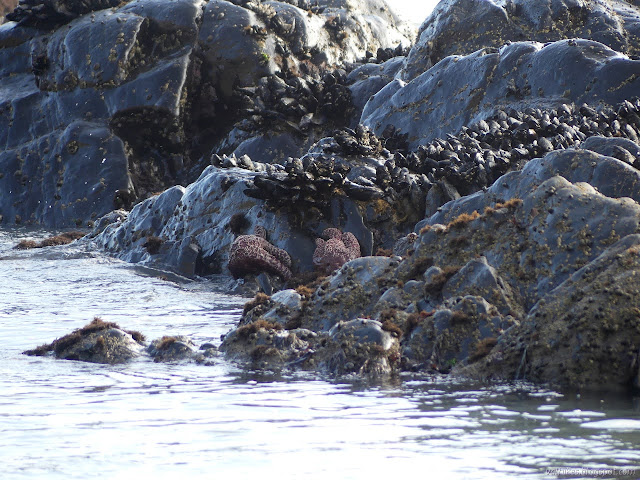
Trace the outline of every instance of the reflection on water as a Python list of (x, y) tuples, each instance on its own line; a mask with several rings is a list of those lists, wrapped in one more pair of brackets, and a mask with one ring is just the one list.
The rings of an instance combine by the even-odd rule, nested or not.
[(529, 385), (491, 386), (462, 384), (449, 379), (404, 375), (389, 382), (371, 383), (356, 379), (331, 380), (306, 373), (246, 372), (220, 358), (211, 367), (192, 364), (157, 364), (145, 359), (116, 367), (23, 356), (22, 351), (50, 341), (88, 323), (95, 315), (143, 333), (152, 339), (168, 334), (188, 334), (197, 344), (218, 341), (238, 319), (245, 299), (220, 292), (220, 284), (209, 282), (174, 283), (163, 280), (119, 262), (73, 246), (25, 252), (11, 250), (17, 239), (35, 232), (0, 230), (0, 394), (0, 479), (65, 478), (175, 478), (176, 473), (202, 479), (226, 474), (236, 478), (276, 473), (285, 478), (379, 478), (406, 473), (426, 478), (555, 478), (545, 475), (547, 467), (633, 467), (640, 474), (640, 410), (631, 397), (565, 395)]

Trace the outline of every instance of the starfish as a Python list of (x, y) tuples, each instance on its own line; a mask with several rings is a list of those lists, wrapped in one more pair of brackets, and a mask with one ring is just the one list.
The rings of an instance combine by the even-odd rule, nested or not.
[(359, 243), (355, 236), (350, 232), (342, 233), (338, 228), (328, 228), (323, 231), (322, 236), (328, 239), (316, 238), (316, 248), (313, 255), (313, 263), (320, 269), (327, 272), (332, 272), (339, 268), (345, 263), (361, 256)]
[(266, 231), (264, 227), (260, 226), (256, 226), (252, 235), (241, 235), (236, 238), (232, 245), (230, 250), (228, 268), (234, 277), (238, 278), (250, 273), (266, 272), (278, 275), (287, 281), (292, 275), (291, 269), (291, 258), (287, 252), (274, 246), (266, 240)]

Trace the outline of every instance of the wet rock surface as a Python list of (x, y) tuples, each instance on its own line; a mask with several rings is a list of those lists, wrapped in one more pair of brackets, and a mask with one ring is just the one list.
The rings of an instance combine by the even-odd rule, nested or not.
[(193, 361), (203, 364), (211, 363), (213, 358), (217, 355), (217, 348), (213, 345), (209, 343), (205, 343), (198, 348), (188, 337), (182, 336), (165, 336), (151, 342), (147, 347), (146, 352), (156, 363), (165, 362)]
[(96, 316), (93, 321), (81, 328), (52, 342), (22, 353), (31, 356), (40, 356), (51, 355), (59, 359), (80, 361), (103, 364), (119, 364), (126, 363), (135, 359), (148, 357), (158, 362), (194, 361), (200, 363), (206, 363), (217, 354), (217, 348), (211, 344), (204, 344), (197, 350), (191, 340), (183, 336), (165, 336), (147, 344), (144, 335), (136, 331), (125, 330), (113, 322), (106, 322)]
[[(264, 201), (246, 195), (246, 191), (254, 186), (257, 173), (236, 168), (220, 169), (210, 166), (202, 174), (199, 180), (185, 188), (177, 186), (137, 204), (126, 218), (118, 215), (112, 217), (113, 222), (106, 226), (100, 225), (98, 231), (89, 235), (93, 244), (129, 262), (142, 263), (167, 269), (188, 277), (215, 275), (232, 273), (228, 267), (230, 250), (237, 236), (252, 233), (257, 225), (265, 229), (271, 245), (288, 253), (292, 262), (287, 268), (296, 273), (313, 270), (314, 239), (332, 225), (344, 225), (357, 236), (366, 235), (358, 210), (349, 199), (334, 200), (334, 212), (328, 219), (318, 218), (316, 222), (301, 226), (290, 213), (270, 209)], [(360, 242), (367, 244), (365, 236)], [(352, 227), (360, 225), (360, 231)], [(277, 283), (276, 278), (267, 281)]]
[(105, 322), (101, 319), (96, 317), (92, 322), (77, 330), (54, 341), (50, 344), (40, 346), (32, 350), (25, 351), (25, 355), (40, 356), (52, 354), (57, 358), (71, 360), (83, 361), (92, 363), (115, 364), (124, 363), (141, 355), (144, 350), (144, 336), (138, 332), (122, 330), (117, 324), (110, 322)]
[(573, 38), (582, 38), (596, 41), (620, 52), (636, 56), (639, 46), (638, 7), (625, 2), (601, 0), (589, 1), (576, 0), (545, 2), (532, 2), (525, 0), (516, 0), (505, 2), (494, 2), (486, 0), (448, 0), (440, 2), (421, 26), (418, 39), (409, 57), (403, 73), (404, 80), (413, 79), (447, 56), (469, 54), (484, 47), (500, 47), (506, 43), (526, 40), (544, 43)]
[(521, 327), (506, 331), (498, 340), (493, 350), (478, 363), (461, 368), (461, 374), (484, 379), (526, 378), (535, 381), (547, 382), (551, 379), (562, 379), (563, 384), (576, 388), (593, 388), (616, 390), (632, 387), (638, 388), (637, 377), (638, 373), (637, 346), (640, 339), (637, 310), (633, 301), (638, 292), (638, 256), (640, 237), (634, 234), (625, 237), (604, 251), (601, 255), (579, 270), (537, 302)]
[(530, 108), (555, 109), (566, 103), (589, 104), (596, 109), (603, 105), (614, 105), (634, 96), (638, 85), (639, 63), (598, 42), (582, 39), (570, 39), (547, 44), (532, 42), (517, 42), (497, 48), (485, 48), (465, 56), (449, 56), (407, 84), (396, 79), (381, 90), (365, 105), (360, 122), (368, 126), (378, 135), (391, 125), (407, 137), (408, 145), (414, 149), (439, 137), (445, 139), (447, 134), (456, 134), (464, 127), (484, 121), (502, 110), (514, 109), (520, 111)]
[[(375, 321), (399, 343), (387, 372), (402, 369), (441, 372), (504, 380), (522, 378), (569, 387), (622, 389), (631, 387), (631, 379), (637, 368), (634, 358), (640, 339), (632, 309), (618, 317), (614, 312), (622, 300), (634, 297), (635, 282), (617, 283), (627, 276), (633, 276), (640, 208), (635, 200), (638, 172), (623, 161), (589, 151), (568, 149), (528, 162), (524, 169), (503, 176), (487, 190), (451, 202), (425, 222), (405, 258), (365, 257), (351, 261), (309, 293), (296, 317), (284, 319), (281, 304), (269, 298), (257, 315), (245, 314), (253, 322), (265, 317), (285, 328), (304, 328), (326, 337), (339, 323), (366, 316)], [(577, 331), (569, 329), (558, 335), (562, 325), (590, 325)], [(608, 351), (615, 368), (601, 364)], [(557, 355), (553, 354), (557, 342), (566, 342)], [(323, 347), (315, 347), (318, 358), (324, 358)], [(577, 348), (585, 354), (574, 355)], [(596, 349), (588, 348), (597, 341)], [(329, 370), (341, 373), (338, 367)]]
[[(104, 202), (87, 242), (120, 258), (189, 277), (224, 276), (231, 290), (251, 297), (238, 323), (217, 346), (225, 356), (251, 368), (304, 368), (336, 375), (392, 375), (404, 370), (501, 381), (524, 379), (568, 388), (621, 390), (638, 387), (640, 339), (636, 276), (640, 222), (640, 120), (637, 5), (615, 1), (504, 2), (444, 0), (424, 23), (417, 43), (409, 49), (394, 20), (381, 2), (230, 2), (218, 0), (195, 4), (184, 1), (142, 10), (138, 2), (68, 20), (66, 30), (41, 25), (0, 27), (0, 55), (30, 54), (31, 64), (3, 63), (2, 70), (24, 96), (17, 100), (5, 89), (5, 124), (13, 129), (14, 109), (36, 106), (45, 94), (64, 106), (61, 95), (105, 91), (104, 106), (87, 93), (86, 100), (105, 113), (64, 126), (64, 143), (39, 141), (49, 127), (18, 128), (18, 138), (5, 134), (13, 174), (0, 177), (3, 221), (43, 221), (38, 215), (46, 210), (50, 222), (88, 219), (82, 210), (96, 198)], [(95, 68), (79, 50), (84, 63), (50, 61), (71, 32), (81, 38), (91, 21), (115, 21), (116, 29), (100, 30), (105, 38), (116, 35), (118, 66)], [(105, 182), (86, 186), (99, 192), (70, 202), (63, 178), (79, 178), (78, 154), (95, 147), (127, 168), (93, 165)], [(184, 337), (165, 337), (146, 347), (145, 354), (157, 361), (207, 360), (218, 350), (211, 344), (199, 350)], [(48, 149), (59, 154), (38, 179), (57, 171), (56, 193), (65, 205), (37, 203), (40, 197), (26, 193), (31, 169)], [(183, 80), (151, 94), (138, 88), (155, 75)], [(21, 149), (27, 131), (43, 153), (33, 156)], [(113, 192), (111, 214), (99, 217), (110, 209), (102, 192)]]
[(363, 253), (375, 253), (378, 248), (389, 249), (420, 220), (433, 214), (447, 202), (485, 189), (507, 172), (520, 169), (530, 160), (550, 152), (578, 146), (621, 159), (630, 165), (636, 162), (640, 102), (633, 99), (597, 110), (589, 106), (564, 103), (555, 109), (527, 108), (523, 111), (513, 109), (501, 110), (495, 115), (469, 127), (463, 127), (457, 135), (448, 134), (445, 139), (437, 138), (413, 150), (406, 145), (406, 137), (394, 130), (380, 137), (366, 127), (340, 130), (315, 144), (301, 159), (290, 158), (281, 166), (252, 162), (249, 157), (215, 156), (211, 162), (223, 169), (239, 167), (260, 173), (245, 192), (250, 197), (264, 200), (267, 206), (275, 211), (286, 212), (304, 226), (322, 218), (335, 223), (335, 204), (338, 199), (353, 205), (372, 239), (363, 242), (364, 235), (354, 230), (353, 221), (349, 226), (364, 248)]
[(348, 120), (351, 102), (345, 71), (338, 67), (365, 57), (366, 51), (389, 48), (411, 41), (396, 25), (397, 20), (379, 0), (302, 3), (244, 2), (181, 0), (173, 2), (138, 0), (123, 4), (100, 0), (92, 2), (23, 0), (0, 30), (0, 144), (4, 145), (0, 157), (0, 214), (4, 223), (32, 223), (55, 227), (87, 225), (115, 208), (129, 209), (136, 203), (171, 186), (193, 182), (203, 170), (202, 154), (214, 152), (230, 153), (237, 148), (253, 154), (269, 143), (265, 161), (281, 158), (283, 151), (300, 150), (310, 144), (301, 130), (312, 129), (319, 138)]

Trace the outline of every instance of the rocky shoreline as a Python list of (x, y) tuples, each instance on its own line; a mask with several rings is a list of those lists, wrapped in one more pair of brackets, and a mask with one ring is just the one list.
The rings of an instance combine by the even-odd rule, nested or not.
[[(9, 17), (19, 22), (0, 26), (0, 55), (8, 59), (29, 50), (29, 66), (16, 59), (2, 67), (3, 82), (20, 88), (3, 92), (1, 133), (8, 146), (0, 156), (0, 214), (4, 223), (31, 222), (55, 227), (90, 226), (93, 231), (81, 241), (127, 261), (166, 269), (188, 277), (235, 276), (234, 290), (252, 296), (239, 323), (214, 350), (251, 367), (309, 369), (333, 374), (391, 375), (404, 370), (455, 375), (489, 381), (522, 379), (567, 388), (621, 391), (640, 387), (640, 100), (640, 31), (640, 9), (631, 3), (614, 0), (546, 4), (516, 0), (498, 6), (491, 1), (444, 0), (424, 22), (415, 42), (382, 1), (181, 1), (163, 5), (147, 0), (107, 8), (98, 0), (91, 10), (44, 17), (28, 0)], [(63, 52), (58, 46), (73, 35), (106, 35), (105, 24), (122, 49)], [(207, 361), (182, 337), (168, 337), (145, 350), (159, 361), (181, 358), (179, 354), (153, 356), (171, 345), (186, 358)], [(100, 331), (122, 330), (111, 324), (86, 330), (88, 350), (100, 353)], [(53, 345), (33, 352), (70, 358)], [(118, 362), (118, 356), (93, 358), (86, 354), (81, 360)], [(24, 115), (36, 104), (46, 120)], [(139, 343), (127, 332), (110, 338)], [(108, 69), (100, 55), (119, 59)], [(64, 107), (82, 99), (85, 110)]]

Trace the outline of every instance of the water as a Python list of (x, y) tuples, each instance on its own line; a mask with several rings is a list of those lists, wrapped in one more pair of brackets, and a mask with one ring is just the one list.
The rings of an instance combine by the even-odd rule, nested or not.
[[(88, 323), (95, 315), (145, 334), (150, 340), (168, 334), (188, 334), (196, 343), (215, 342), (237, 322), (245, 299), (223, 293), (220, 283), (166, 281), (123, 263), (73, 246), (27, 251), (11, 250), (21, 237), (44, 238), (47, 232), (0, 229), (0, 479), (81, 479), (182, 478), (244, 478), (277, 474), (284, 478), (383, 478), (407, 473), (419, 478), (480, 479), (513, 478), (556, 478), (545, 474), (548, 467), (633, 468), (636, 474), (624, 478), (640, 478), (640, 409), (636, 398), (617, 396), (582, 396), (560, 393), (529, 385), (489, 386), (463, 384), (448, 379), (403, 375), (392, 381), (373, 383), (329, 379), (306, 373), (245, 371), (219, 357), (210, 367), (190, 363), (158, 364), (144, 359), (116, 367), (20, 355), (22, 351), (50, 341)], [(579, 474), (564, 478), (589, 478)]]

